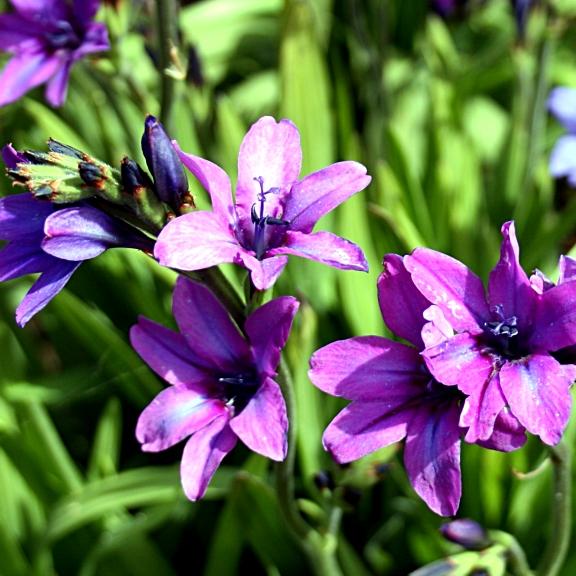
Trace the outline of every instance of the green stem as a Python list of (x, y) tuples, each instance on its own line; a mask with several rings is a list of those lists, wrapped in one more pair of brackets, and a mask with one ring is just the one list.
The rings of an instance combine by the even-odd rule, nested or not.
[(571, 467), (572, 459), (571, 450), (568, 444), (563, 441), (556, 446), (551, 448), (551, 460), (553, 468), (553, 492), (552, 525), (551, 534), (544, 555), (538, 568), (535, 572), (536, 576), (557, 576), (563, 564), (570, 544), (571, 528)]
[(502, 545), (506, 550), (506, 554), (511, 573), (515, 576), (534, 576), (534, 574), (530, 568), (524, 551), (514, 536), (508, 533), (499, 531), (490, 531), (489, 535), (492, 540)]
[(295, 401), (291, 376), (286, 363), (282, 360), (280, 367), (279, 381), (280, 381), (287, 408), (287, 414), (290, 425), (288, 432), (288, 451), (285, 460), (276, 465), (276, 484), (279, 506), (288, 526), (304, 551), (316, 576), (341, 576), (341, 571), (336, 558), (337, 540), (335, 534), (322, 535), (307, 524), (300, 514), (294, 495), (294, 470), (296, 441), (296, 434)]
[(176, 80), (166, 72), (170, 67), (172, 60), (172, 52), (178, 44), (177, 40), (177, 22), (178, 4), (177, 0), (156, 0), (156, 10), (158, 21), (159, 64), (161, 73), (161, 87), (160, 120), (164, 125), (168, 133), (172, 133), (172, 129), (171, 122)]

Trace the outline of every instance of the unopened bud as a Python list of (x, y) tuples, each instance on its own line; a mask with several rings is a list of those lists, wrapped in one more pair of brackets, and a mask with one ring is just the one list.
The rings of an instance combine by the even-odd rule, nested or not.
[(160, 199), (176, 211), (182, 203), (184, 196), (188, 194), (188, 183), (183, 166), (172, 144), (161, 123), (154, 116), (148, 115), (145, 121), (145, 129), (142, 139), (142, 149), (149, 170), (153, 177), (156, 191)]
[(444, 538), (461, 546), (469, 550), (480, 550), (485, 548), (490, 545), (490, 541), (484, 528), (478, 523), (470, 519), (459, 519), (443, 524), (440, 528), (440, 532)]

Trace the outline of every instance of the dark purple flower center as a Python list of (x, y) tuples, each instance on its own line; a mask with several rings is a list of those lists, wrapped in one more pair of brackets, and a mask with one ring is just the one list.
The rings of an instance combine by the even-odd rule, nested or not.
[(484, 338), (489, 346), (499, 355), (507, 359), (517, 359), (523, 357), (522, 341), (519, 333), (518, 324), (518, 319), (515, 315), (507, 318), (504, 315), (502, 305), (495, 305), (492, 310), (496, 320), (484, 322)]
[(237, 374), (220, 376), (217, 380), (220, 387), (220, 394), (227, 405), (235, 407), (235, 413), (238, 413), (244, 409), (259, 387), (259, 381), (257, 375), (253, 372), (248, 372)]
[(251, 211), (251, 220), (254, 225), (254, 239), (253, 250), (255, 251), (257, 259), (261, 260), (268, 247), (267, 226), (279, 226), (286, 227), (290, 225), (289, 221), (267, 215), (265, 215), (265, 208), (266, 196), (270, 194), (277, 194), (281, 189), (274, 187), (264, 191), (264, 178), (260, 176), (253, 179), (260, 185), (260, 191), (258, 195), (258, 203), (253, 203)]
[(74, 28), (71, 23), (65, 20), (61, 20), (54, 23), (51, 30), (45, 34), (45, 39), (50, 49), (54, 51), (61, 49), (74, 50), (78, 48), (81, 44), (81, 38)]

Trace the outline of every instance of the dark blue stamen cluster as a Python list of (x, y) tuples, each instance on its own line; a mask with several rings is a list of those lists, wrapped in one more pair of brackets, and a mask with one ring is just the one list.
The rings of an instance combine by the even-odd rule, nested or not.
[(518, 355), (519, 350), (518, 339), (519, 331), (517, 326), (519, 321), (515, 315), (508, 318), (504, 318), (503, 310), (501, 305), (496, 305), (493, 310), (500, 319), (484, 323), (484, 328), (491, 339), (498, 347), (503, 354), (507, 356), (513, 356)]
[(259, 214), (257, 211), (257, 203), (253, 203), (251, 211), (251, 220), (255, 227), (254, 238), (254, 250), (256, 254), (256, 258), (261, 259), (266, 251), (266, 244), (265, 229), (266, 225), (272, 225), (289, 226), (290, 222), (286, 220), (276, 218), (264, 215), (264, 206), (267, 194), (274, 194), (279, 192), (280, 188), (274, 188), (264, 191), (264, 178), (260, 176), (253, 179), (259, 183), (260, 189), (258, 196), (258, 200), (260, 204)]
[(73, 50), (79, 47), (81, 43), (81, 40), (71, 24), (67, 21), (62, 20), (57, 22), (54, 29), (45, 35), (46, 40), (51, 49), (55, 50), (62, 49)]
[(234, 407), (237, 412), (241, 411), (248, 403), (255, 393), (259, 385), (257, 376), (253, 373), (245, 373), (241, 374), (220, 376), (217, 380), (222, 387), (221, 392), (226, 403)]

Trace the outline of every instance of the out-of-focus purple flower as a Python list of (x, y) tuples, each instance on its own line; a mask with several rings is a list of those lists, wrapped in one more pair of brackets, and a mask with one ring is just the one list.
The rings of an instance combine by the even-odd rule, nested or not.
[(148, 115), (145, 121), (145, 129), (142, 138), (142, 149), (150, 172), (154, 180), (155, 188), (159, 198), (170, 206), (176, 209), (181, 205), (188, 193), (188, 181), (182, 164), (173, 145), (160, 122), (154, 116)]
[(212, 201), (212, 211), (198, 211), (176, 218), (164, 228), (158, 239), (155, 254), (161, 264), (183, 270), (197, 270), (227, 262), (242, 265), (250, 270), (253, 284), (259, 290), (268, 289), (275, 281), (287, 264), (287, 255), (292, 254), (319, 261), (338, 268), (367, 271), (368, 266), (359, 246), (326, 231), (311, 233), (317, 220), (355, 193), (365, 188), (371, 180), (364, 166), (355, 162), (339, 162), (299, 180), (302, 156), (299, 132), (288, 119), (277, 122), (271, 117), (263, 117), (252, 126), (242, 142), (239, 153), (236, 204), (233, 203), (230, 179), (222, 169), (207, 160), (179, 151), (181, 160), (209, 193)]
[(468, 0), (430, 0), (431, 7), (438, 15), (444, 18), (448, 18), (456, 13), (457, 11), (465, 6)]
[(45, 97), (52, 106), (61, 106), (65, 100), (70, 70), (74, 63), (88, 54), (108, 50), (109, 46), (106, 25), (92, 21), (100, 5), (100, 0), (11, 0), (14, 9), (12, 13), (0, 14), (0, 50), (8, 52), (13, 55), (0, 76), (0, 106), (13, 102), (18, 99), (31, 89), (45, 83), (47, 84)]
[[(65, 207), (37, 199), (29, 193), (0, 198), (0, 239), (8, 242), (0, 251), (0, 282), (35, 273), (42, 273), (15, 311), (18, 325), (23, 326), (55, 296), (61, 291), (74, 272), (84, 260), (94, 258), (109, 248), (116, 246), (131, 247), (151, 251), (154, 243), (145, 236), (124, 223), (85, 203)], [(9, 145), (3, 148), (2, 156), (7, 168), (16, 168), (16, 164), (26, 162), (25, 158)]]
[(189, 499), (196, 500), (203, 496), (212, 476), (222, 460), (235, 446), (238, 438), (250, 449), (276, 461), (282, 461), (286, 456), (288, 423), (285, 404), (279, 385), (274, 380), (282, 349), (286, 342), (299, 303), (296, 299), (286, 296), (271, 301), (256, 310), (247, 318), (244, 328), (246, 336), (242, 335), (223, 306), (206, 287), (180, 276), (174, 290), (173, 311), (180, 334), (142, 317), (130, 333), (132, 345), (149, 366), (172, 386), (162, 391), (139, 417), (136, 433), (144, 451), (161, 451), (190, 436), (185, 446), (181, 466), (181, 478), (184, 490)]
[(529, 13), (534, 4), (534, 0), (511, 0), (512, 6), (514, 12), (516, 23), (517, 28), (518, 36), (521, 40), (524, 39)]
[(557, 87), (551, 91), (548, 100), (548, 109), (566, 129), (569, 133), (559, 138), (552, 151), (549, 164), (551, 174), (556, 178), (566, 177), (571, 186), (576, 187), (576, 88), (562, 87)]
[(463, 409), (459, 425), (468, 428), (466, 440), (472, 442), (492, 438), (496, 418), (506, 406), (528, 431), (540, 437), (545, 444), (553, 445), (559, 441), (569, 418), (571, 403), (570, 387), (576, 376), (576, 365), (561, 365), (551, 353), (576, 343), (576, 282), (567, 282), (539, 293), (519, 264), (519, 250), (513, 223), (508, 221), (502, 226), (503, 240), (500, 259), (490, 275), (487, 297), (480, 279), (460, 262), (444, 254), (424, 248), (417, 249), (404, 260), (415, 284), (424, 296), (439, 307), (457, 334), (441, 343), (426, 349), (423, 355), (431, 372), (439, 382), (456, 386), (468, 396)]
[(465, 518), (460, 518), (444, 524), (440, 527), (440, 531), (443, 537), (450, 541), (460, 545), (469, 550), (480, 550), (486, 548), (490, 543), (486, 530), (477, 522), (473, 520)]
[[(358, 337), (331, 343), (317, 351), (311, 358), (310, 380), (320, 389), (330, 394), (343, 397), (352, 401), (328, 426), (323, 437), (324, 446), (341, 463), (353, 461), (382, 447), (405, 439), (404, 460), (408, 476), (414, 489), (433, 511), (441, 515), (453, 515), (458, 507), (461, 494), (460, 455), (460, 438), (464, 432), (459, 423), (463, 394), (455, 388), (446, 386), (436, 381), (427, 368), (420, 352), (427, 347), (452, 336), (452, 331), (438, 308), (431, 305), (415, 287), (400, 256), (391, 254), (384, 258), (384, 271), (378, 282), (379, 303), (383, 318), (389, 328), (412, 345), (408, 345), (376, 336)], [(526, 441), (523, 429), (504, 407), (493, 437), (484, 446), (506, 451), (518, 448)]]

